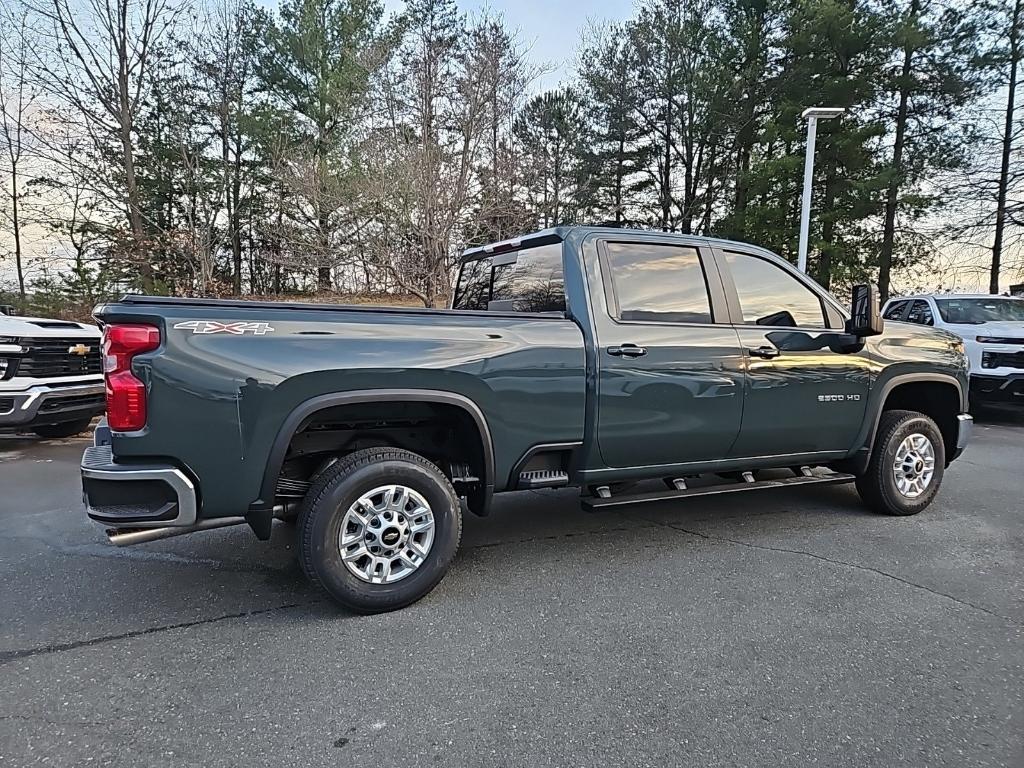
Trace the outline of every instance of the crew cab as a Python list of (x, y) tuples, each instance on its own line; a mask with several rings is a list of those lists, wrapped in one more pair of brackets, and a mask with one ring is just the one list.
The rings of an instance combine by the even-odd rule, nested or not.
[(969, 364), (970, 398), (977, 405), (993, 402), (1024, 404), (1024, 298), (983, 294), (922, 294), (889, 299), (883, 310), (883, 316), (887, 319), (941, 328), (960, 337), (964, 342)]
[(69, 321), (32, 317), (10, 316), (0, 312), (0, 432), (33, 432), (45, 438), (69, 437), (85, 431), (94, 417), (103, 413), (105, 403), (100, 354), (100, 331), (95, 326)]
[(917, 514), (936, 497), (946, 466), (964, 451), (972, 422), (967, 410), (967, 364), (961, 340), (942, 331), (900, 323), (884, 329), (873, 287), (856, 285), (850, 312), (791, 264), (754, 245), (673, 234), (598, 228), (561, 227), (467, 251), (462, 258), (451, 309), (380, 308), (129, 296), (95, 310), (103, 329), (109, 416), (81, 461), (87, 512), (119, 546), (243, 522), (265, 540), (275, 517), (297, 523), (299, 561), (310, 579), (351, 610), (371, 612), (401, 608), (428, 593), (447, 572), (460, 542), (463, 504), (472, 514), (487, 515), (495, 492), (577, 486), (588, 509), (772, 487), (853, 482), (869, 508), (891, 515)]

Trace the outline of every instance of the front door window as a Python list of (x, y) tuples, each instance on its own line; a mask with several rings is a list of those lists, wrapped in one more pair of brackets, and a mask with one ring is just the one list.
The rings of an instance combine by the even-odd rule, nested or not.
[(735, 284), (745, 324), (778, 327), (802, 327), (819, 328), (828, 327), (821, 299), (793, 276), (769, 261), (749, 254), (726, 252), (725, 256)]

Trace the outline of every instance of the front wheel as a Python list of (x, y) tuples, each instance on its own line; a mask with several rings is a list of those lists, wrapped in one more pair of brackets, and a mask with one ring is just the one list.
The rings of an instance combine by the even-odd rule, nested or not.
[(441, 581), (450, 566), (461, 540), (461, 514), (458, 499), (450, 482), (437, 466), (411, 451), (391, 448), (373, 448), (358, 451), (339, 460), (319, 477), (306, 495), (298, 520), (299, 556), (304, 573), (343, 606), (361, 613), (376, 613), (400, 609), (425, 596)]
[(904, 516), (917, 514), (930, 504), (939, 490), (945, 469), (944, 445), (938, 426), (930, 417), (915, 411), (894, 410), (884, 412), (881, 417), (867, 470), (856, 479), (856, 487), (863, 501), (874, 511), (885, 514)]

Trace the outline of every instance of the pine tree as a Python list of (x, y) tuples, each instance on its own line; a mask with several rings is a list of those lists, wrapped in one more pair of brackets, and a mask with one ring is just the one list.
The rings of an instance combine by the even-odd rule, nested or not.
[(783, 3), (778, 0), (726, 0), (723, 11), (725, 19), (724, 29), (729, 45), (723, 48), (723, 67), (734, 73), (725, 110), (726, 118), (734, 131), (731, 155), (726, 172), (733, 180), (732, 197), (725, 206), (727, 212), (715, 229), (724, 236), (741, 240), (747, 236), (747, 209), (750, 205), (758, 171), (754, 166), (765, 158), (766, 142), (765, 131), (779, 84), (781, 33), (784, 21)]
[(520, 144), (525, 176), (525, 186), (528, 200), (540, 226), (545, 227), (579, 222), (584, 183), (582, 159), (585, 134), (583, 128), (583, 110), (579, 95), (571, 88), (546, 92), (530, 100), (519, 115), (515, 127), (515, 134)]
[(785, 44), (786, 68), (777, 121), (781, 139), (790, 151), (803, 142), (805, 123), (798, 117), (806, 106), (842, 107), (848, 111), (841, 118), (819, 122), (815, 163), (814, 206), (812, 241), (817, 253), (814, 272), (818, 282), (827, 289), (836, 277), (848, 282), (866, 274), (868, 260), (875, 251), (871, 236), (870, 220), (882, 213), (881, 194), (886, 182), (876, 149), (885, 128), (864, 109), (875, 101), (880, 85), (878, 73), (891, 55), (891, 31), (885, 15), (876, 8), (854, 0), (799, 0), (787, 15)]
[(382, 63), (381, 36), (382, 5), (376, 0), (284, 0), (280, 10), (280, 21), (266, 29), (266, 42), (259, 73), (273, 104), (287, 113), (291, 145), (285, 168), (294, 206), (288, 211), (297, 247), (296, 259), (310, 258), (317, 271), (317, 285), (323, 290), (332, 286), (331, 268), (339, 261), (351, 193), (347, 157), (361, 110), (365, 106), (370, 76)]
[(596, 31), (581, 54), (581, 78), (585, 108), (583, 117), (587, 122), (581, 169), (583, 177), (581, 204), (587, 210), (592, 223), (621, 227), (636, 224), (642, 192), (651, 186), (642, 174), (651, 158), (635, 113), (636, 95), (627, 74), (636, 64), (622, 25), (612, 25)]
[[(891, 147), (887, 164), (883, 231), (878, 260), (879, 271), (878, 284), (882, 300), (889, 298), (891, 267), (907, 265), (915, 257), (913, 223), (942, 202), (940, 196), (923, 192), (922, 186), (939, 174), (962, 164), (973, 137), (971, 133), (960, 130), (961, 121), (954, 119), (980, 85), (981, 59), (977, 45), (979, 30), (969, 6), (932, 0), (905, 0), (894, 10), (898, 15), (895, 25), (896, 54), (886, 72), (878, 117), (891, 131)], [(902, 238), (897, 239), (898, 225)]]

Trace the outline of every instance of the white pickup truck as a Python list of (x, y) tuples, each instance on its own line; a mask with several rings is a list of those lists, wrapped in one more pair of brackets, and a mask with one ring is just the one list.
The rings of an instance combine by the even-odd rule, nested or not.
[(958, 336), (963, 340), (969, 363), (970, 393), (971, 402), (979, 405), (989, 402), (1024, 404), (1024, 298), (983, 294), (924, 294), (890, 299), (883, 309), (883, 318), (940, 328)]
[(44, 438), (68, 437), (84, 431), (95, 416), (104, 412), (105, 404), (100, 331), (94, 326), (75, 322), (32, 317), (8, 316), (0, 313), (0, 432), (33, 432)]

